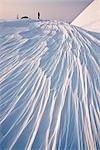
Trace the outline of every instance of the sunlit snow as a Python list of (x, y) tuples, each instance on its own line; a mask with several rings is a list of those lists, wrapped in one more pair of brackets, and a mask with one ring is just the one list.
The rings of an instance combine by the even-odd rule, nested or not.
[(100, 150), (100, 34), (89, 33), (89, 32), (63, 22), (58, 21), (44, 21), (22, 20), (17, 21), (0, 22), (0, 123), (1, 127), (0, 140), (0, 148), (3, 150), (96, 150)]
[(99, 32), (100, 34), (100, 0), (93, 0), (93, 2), (80, 14), (77, 18), (76, 16), (75, 20), (71, 23), (76, 26), (81, 27), (90, 31)]

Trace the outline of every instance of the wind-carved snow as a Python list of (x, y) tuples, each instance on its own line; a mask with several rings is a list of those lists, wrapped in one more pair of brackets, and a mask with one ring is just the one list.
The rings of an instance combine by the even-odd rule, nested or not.
[(63, 22), (51, 21), (37, 21), (27, 20), (29, 21), (1, 22), (0, 25), (0, 110), (0, 119), (1, 131), (0, 135), (1, 147), (2, 150), (48, 150), (93, 150), (100, 149), (100, 42), (98, 36), (91, 34), (86, 31)]

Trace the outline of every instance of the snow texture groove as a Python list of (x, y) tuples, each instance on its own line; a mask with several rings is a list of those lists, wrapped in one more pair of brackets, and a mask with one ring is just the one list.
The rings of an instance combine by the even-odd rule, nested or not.
[(19, 20), (21, 21), (0, 22), (0, 131), (0, 150), (71, 150), (100, 150), (100, 41), (98, 36), (92, 34), (82, 29), (60, 21), (45, 21)]

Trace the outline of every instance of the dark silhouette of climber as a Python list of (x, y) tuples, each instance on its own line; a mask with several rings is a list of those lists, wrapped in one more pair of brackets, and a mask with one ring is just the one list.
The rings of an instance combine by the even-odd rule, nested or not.
[(38, 12), (38, 19), (40, 19), (40, 12)]

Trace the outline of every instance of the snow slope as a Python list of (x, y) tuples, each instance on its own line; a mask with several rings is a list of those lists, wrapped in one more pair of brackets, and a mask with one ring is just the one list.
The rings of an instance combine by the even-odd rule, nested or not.
[(16, 21), (0, 22), (0, 123), (1, 127), (0, 138), (1, 145), (0, 146), (1, 150), (66, 150), (93, 150), (100, 149), (100, 140), (99, 142), (100, 134), (100, 39), (100, 34), (89, 33), (86, 31), (74, 26), (71, 26), (65, 22), (49, 21), (18, 20), (20, 21)]
[(85, 29), (96, 32), (99, 32), (100, 34), (100, 0), (95, 0), (80, 14), (72, 23), (72, 24), (77, 26), (82, 27)]

